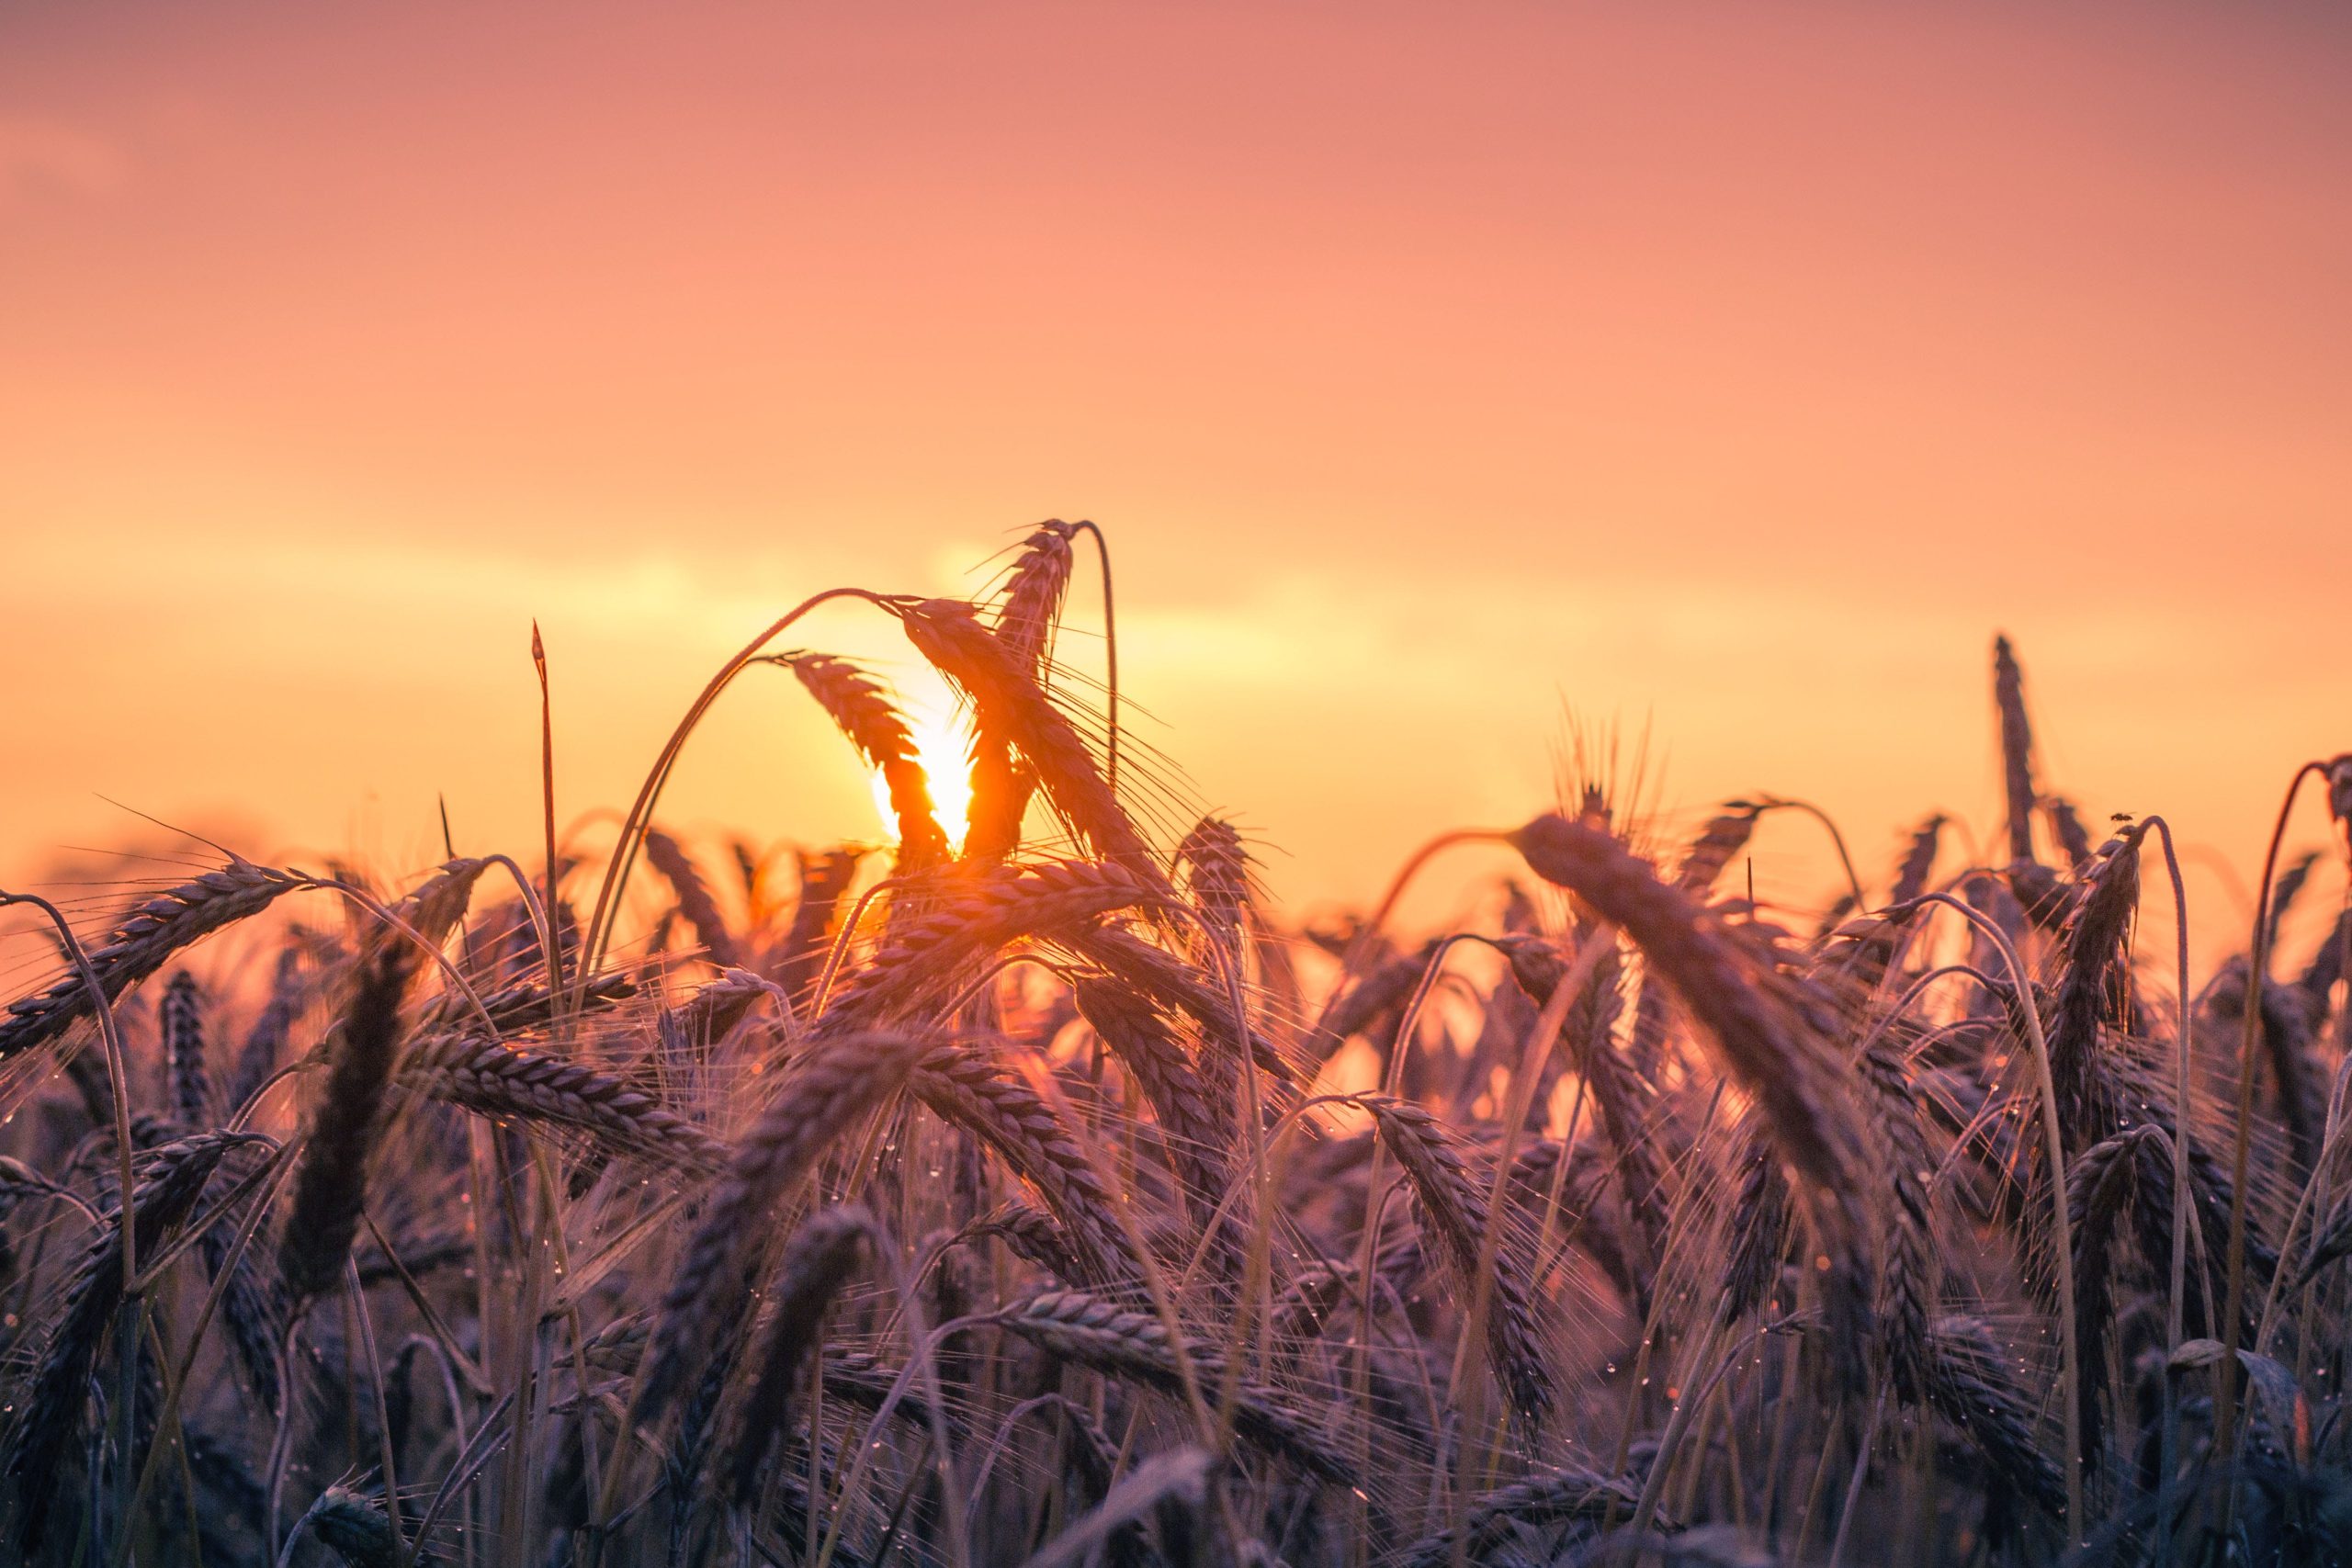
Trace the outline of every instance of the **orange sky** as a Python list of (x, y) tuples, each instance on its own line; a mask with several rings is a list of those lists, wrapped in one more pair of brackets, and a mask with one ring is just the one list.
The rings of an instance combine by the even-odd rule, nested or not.
[[(1671, 806), (1767, 788), (1821, 801), (1875, 870), (1908, 820), (1939, 805), (1989, 825), (1997, 800), (1984, 663), (1996, 626), (2019, 638), (2054, 781), (2095, 810), (2158, 810), (2234, 861), (2252, 860), (2291, 764), (2352, 744), (2342, 625), (2352, 578), (2352, 23), (2318, 7), (1271, 6), (191, 6), (124, 9), (32, 3), (0, 13), (0, 633), (12, 747), (0, 776), (0, 867), (135, 827), (99, 795), (285, 854), (351, 848), (411, 865), (432, 855), (443, 791), (464, 848), (529, 847), (537, 832), (532, 616), (554, 657), (563, 809), (625, 801), (669, 725), (720, 657), (786, 604), (823, 585), (948, 592), (1038, 516), (1093, 516), (1115, 541), (1126, 685), (1204, 802), (1233, 809), (1272, 845), (1274, 883), (1297, 902), (1364, 895), (1433, 828), (1523, 818), (1545, 793), (1564, 710), (1654, 729)], [(672, 815), (777, 836), (874, 832), (864, 781), (782, 679), (745, 687), (689, 754)], [(1794, 895), (1822, 887), (1812, 839), (1793, 821), (1759, 840), (1758, 877)], [(894, 636), (845, 611), (811, 639), (907, 660)]]

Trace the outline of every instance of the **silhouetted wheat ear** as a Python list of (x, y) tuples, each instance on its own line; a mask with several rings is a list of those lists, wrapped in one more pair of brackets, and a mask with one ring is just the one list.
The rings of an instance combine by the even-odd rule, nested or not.
[(1198, 1072), (1171, 1026), (1147, 1001), (1107, 978), (1080, 977), (1073, 987), (1075, 1004), (1152, 1109), (1167, 1138), (1170, 1156), (1197, 1218), (1205, 1223), (1220, 1198), (1225, 1168), (1221, 1154), (1229, 1124), (1221, 1119)]
[[(1172, 1394), (1182, 1387), (1179, 1357), (1158, 1316), (1125, 1308), (1080, 1291), (1053, 1291), (1032, 1296), (992, 1316), (990, 1321), (1062, 1359)], [(1311, 1415), (1289, 1404), (1279, 1393), (1244, 1382), (1235, 1402), (1235, 1430), (1246, 1440), (1334, 1485), (1353, 1486), (1355, 1474)], [(1207, 1346), (1187, 1346), (1195, 1381), (1208, 1397), (1216, 1394), (1222, 1361)]]
[[(1315, 1051), (1326, 1058), (1351, 1037), (1367, 1034), (1378, 1024), (1400, 1012), (1441, 954), (1441, 941), (1435, 938), (1411, 952), (1386, 959), (1332, 999), (1317, 1023)], [(1410, 1041), (1381, 1039), (1371, 1042), (1385, 1055), (1391, 1050), (1410, 1050)]]
[(805, 992), (817, 975), (823, 961), (839, 901), (854, 881), (864, 852), (845, 847), (816, 854), (797, 852), (797, 894), (791, 923), (775, 960), (775, 974), (788, 994), (797, 998)]
[(306, 1531), (334, 1551), (350, 1568), (393, 1568), (398, 1559), (398, 1546), (391, 1525), (380, 1500), (337, 1483), (319, 1495), (293, 1529), (292, 1539), (298, 1541)]
[[(2102, 1397), (2107, 1386), (2106, 1341), (2112, 1328), (2115, 1256), (2127, 1233), (2124, 1223), (2140, 1196), (2143, 1157), (2149, 1154), (2169, 1162), (2169, 1150), (2152, 1128), (2142, 1127), (2110, 1137), (2082, 1150), (2067, 1171), (2069, 1232), (2074, 1248), (2072, 1270), (2075, 1294), (2075, 1320), (2081, 1343), (2076, 1361), (2080, 1369), (2079, 1430), (2085, 1461), (2092, 1460), (2103, 1447)], [(2169, 1224), (2169, 1202), (2163, 1211)]]
[(2121, 1021), (2128, 1011), (2130, 976), (2122, 962), (2124, 939), (2139, 901), (2139, 845), (2145, 828), (2130, 826), (2102, 848), (2086, 874), (2087, 889), (2078, 901), (2064, 935), (2065, 962), (2047, 1033), (2050, 1070), (2069, 1147), (2085, 1146), (2116, 1130), (2116, 1110), (2100, 1091), (2103, 1080), (2095, 1068), (2103, 1022)]
[[(118, 1210), (95, 1232), (82, 1252), (22, 1410), (10, 1435), (6, 1470), (18, 1483), (19, 1509), (14, 1524), (19, 1551), (29, 1556), (46, 1535), (48, 1514), (57, 1497), (61, 1466), (82, 1422), (94, 1361), (122, 1302), (121, 1212)], [(204, 1132), (164, 1144), (141, 1156), (141, 1175), (131, 1201), (136, 1250), (151, 1256), (169, 1231), (191, 1215), (213, 1172), (230, 1150), (250, 1140), (249, 1135)]]
[(1930, 1197), (1936, 1164), (1919, 1122), (1915, 1087), (1899, 1053), (1882, 1036), (1860, 1055), (1860, 1075), (1887, 1158), (1883, 1174), (1891, 1198), (1877, 1319), (1884, 1358), (1898, 1400), (1914, 1406), (1925, 1399), (1927, 1341), (1937, 1292), (1937, 1258)]
[(2091, 859), (2094, 850), (2088, 831), (2081, 820), (2072, 801), (2063, 795), (2044, 796), (2041, 803), (2053, 837), (2066, 856), (2070, 866), (2078, 871)]
[[(1057, 941), (1139, 994), (1165, 1014), (1188, 1016), (1200, 1027), (1205, 1054), (1211, 1060), (1204, 1079), (1213, 1083), (1232, 1078), (1243, 1055), (1242, 1022), (1237, 1022), (1229, 992), (1199, 968), (1125, 931), (1105, 924), (1057, 936)], [(1254, 1022), (1249, 1022), (1247, 1044), (1250, 1062), (1283, 1085), (1297, 1086), (1307, 1077)]]
[(675, 1055), (701, 1056), (736, 1028), (759, 1001), (773, 995), (768, 982), (748, 970), (727, 970), (700, 987), (679, 1007), (663, 1010), (657, 1021), (657, 1032), (664, 1050)]
[(268, 998), (252, 1023), (240, 1048), (226, 1102), (232, 1109), (243, 1106), (277, 1068), (306, 998), (300, 951), (288, 946), (278, 956)]
[(1081, 1287), (1087, 1282), (1087, 1271), (1080, 1262), (1074, 1243), (1046, 1210), (1015, 1199), (1000, 1205), (963, 1225), (960, 1235), (973, 1239), (989, 1236), (1001, 1239), (1016, 1255), (1065, 1284)]
[[(416, 1032), (420, 1036), (458, 1031), (495, 1030), (502, 1036), (545, 1028), (555, 1019), (555, 995), (540, 980), (519, 980), (494, 990), (469, 995), (450, 989), (436, 994), (417, 1011)], [(613, 971), (589, 978), (576, 987), (568, 980), (564, 996), (572, 1017), (604, 1012), (638, 994), (638, 984), (628, 973)]]
[(290, 1311), (332, 1289), (340, 1278), (366, 1201), (368, 1171), (380, 1130), (383, 1108), (403, 1031), (400, 1007), (421, 959), (413, 944), (395, 931), (380, 933), (361, 961), (356, 981), (332, 1043), (326, 1082), (312, 1111), (294, 1175), (288, 1216), (278, 1249), (279, 1272)]
[(720, 969), (737, 967), (741, 962), (741, 953), (706, 883), (677, 840), (658, 829), (648, 829), (643, 840), (646, 857), (672, 888), (677, 906), (712, 964)]
[(639, 1393), (639, 1412), (647, 1420), (656, 1419), (685, 1388), (694, 1368), (712, 1345), (732, 1335), (740, 1324), (747, 1283), (741, 1280), (741, 1261), (775, 1203), (857, 1120), (898, 1089), (929, 1041), (905, 1033), (865, 1032), (811, 1042), (771, 1103), (737, 1145), (728, 1171), (707, 1198), (702, 1217), (681, 1255), (662, 1300), (662, 1315)]
[(2010, 1378), (2004, 1355), (1980, 1320), (1949, 1315), (1933, 1325), (1928, 1341), (1928, 1402), (1977, 1451), (2003, 1482), (2015, 1488), (2047, 1517), (2062, 1517), (2066, 1506), (2066, 1482), (2060, 1467), (2035, 1441), (2036, 1409)]
[(1141, 1275), (1118, 1221), (1114, 1202), (1081, 1148), (1048, 1103), (1025, 1083), (1003, 1071), (969, 1044), (940, 1042), (923, 1051), (908, 1083), (911, 1092), (940, 1118), (980, 1138), (1036, 1189), (1065, 1230), (1079, 1245), (1091, 1282), (1103, 1285), (1132, 1280)]
[(2352, 907), (2341, 911), (2331, 931), (2325, 936), (2295, 985), (2307, 1016), (2316, 1021), (2327, 1019), (2333, 989), (2345, 974), (2347, 954), (2352, 954)]
[(608, 1153), (633, 1155), (694, 1173), (713, 1174), (725, 1167), (729, 1154), (721, 1141), (666, 1109), (645, 1090), (585, 1066), (478, 1034), (447, 1033), (419, 1041), (403, 1057), (398, 1077), (403, 1088), (489, 1117), (549, 1123), (582, 1131)]
[(2000, 636), (1995, 642), (1995, 699), (1999, 728), (2010, 855), (2013, 862), (2032, 863), (2035, 860), (2031, 837), (2031, 814), (2036, 796), (2031, 766), (2032, 735), (2023, 694), (2023, 674), (2007, 637)]
[(999, 596), (993, 630), (1011, 653), (1034, 673), (1048, 660), (1073, 567), (1072, 541), (1078, 526), (1054, 518), (1042, 523), (1028, 536)]
[[(1867, 1156), (1857, 1136), (1859, 1094), (1852, 1067), (1823, 1036), (1808, 1005), (1781, 992), (1788, 982), (1758, 968), (1748, 927), (1739, 935), (1682, 891), (1659, 881), (1647, 865), (1606, 834), (1552, 814), (1534, 820), (1510, 836), (1536, 874), (1573, 890), (1628, 935), (1714, 1043), (1726, 1067), (1763, 1111), (1780, 1156), (1806, 1179), (1804, 1198), (1823, 1255), (1830, 1260), (1824, 1297), (1857, 1330), (1867, 1322), (1871, 1289)], [(1840, 1345), (1857, 1350), (1864, 1337), (1847, 1332)]]
[(474, 888), (492, 862), (479, 858), (457, 858), (445, 863), (412, 890), (389, 907), (392, 917), (413, 931), (424, 945), (437, 947), (462, 920), (470, 903)]
[[(1617, 957), (1613, 942), (1566, 1019), (1562, 1031), (1577, 1068), (1592, 1095), (1612, 1148), (1622, 1197), (1653, 1251), (1664, 1235), (1665, 1219), (1657, 1155), (1645, 1128), (1650, 1089), (1614, 1045), (1613, 1029), (1621, 1003)], [(1499, 940), (1514, 979), (1539, 1009), (1548, 1005), (1568, 969), (1559, 952), (1541, 937), (1517, 936)]]
[(1179, 844), (1177, 859), (1185, 871), (1189, 892), (1205, 924), (1216, 933), (1238, 935), (1253, 908), (1250, 861), (1238, 829), (1226, 818), (1212, 815), (1202, 818)]
[[(131, 911), (89, 957), (102, 992), (110, 1002), (135, 983), (155, 973), (176, 953), (207, 935), (260, 911), (279, 897), (312, 884), (295, 874), (237, 861), (149, 898)], [(0, 1027), (0, 1061), (55, 1040), (96, 1006), (76, 972), (39, 993), (10, 1003)]]
[(2298, 1290), (2306, 1285), (2329, 1265), (2352, 1254), (2352, 1191), (2347, 1191), (2337, 1202), (2324, 1223), (2315, 1227), (2302, 1267), (2293, 1280)]
[(910, 872), (926, 869), (947, 859), (950, 848), (937, 820), (933, 798), (907, 722), (877, 681), (850, 662), (820, 653), (796, 652), (778, 656), (868, 762), (882, 774), (899, 829), (899, 870)]
[[(1052, 520), (1030, 534), (998, 600), (992, 629), (1014, 667), (1042, 686), (1049, 667), (1052, 641), (1071, 571), (1073, 526)], [(983, 861), (1000, 860), (1017, 852), (1023, 816), (1038, 782), (1034, 769), (1014, 759), (1012, 738), (995, 713), (977, 713), (970, 761), (969, 824), (965, 843), (966, 855)]]
[[(257, 1258), (250, 1247), (237, 1260), (221, 1303), (220, 1315), (230, 1337), (230, 1344), (261, 1408), (275, 1413), (283, 1395), (278, 1360), (287, 1312), (266, 1271), (266, 1258)], [(230, 1231), (247, 1212), (241, 1207), (235, 1214), (206, 1231), (199, 1245), (206, 1261), (208, 1278), (217, 1280), (231, 1247)]]
[[(1639, 1502), (1639, 1483), (1572, 1466), (1538, 1474), (1483, 1495), (1467, 1505), (1461, 1528), (1442, 1529), (1408, 1546), (1394, 1559), (1397, 1568), (1443, 1568), (1460, 1549), (1469, 1562), (1482, 1562), (1504, 1541), (1510, 1528), (1519, 1525), (1599, 1524), (1610, 1518), (1629, 1519)], [(1662, 1529), (1674, 1529), (1672, 1521), (1661, 1521)]]
[(1702, 893), (1713, 886), (1729, 863), (1747, 844), (1764, 807), (1745, 800), (1727, 801), (1724, 810), (1709, 820), (1700, 835), (1687, 850), (1677, 874), (1677, 883), (1686, 890)]
[[(1424, 1107), (1382, 1096), (1364, 1096), (1357, 1102), (1372, 1114), (1383, 1138), (1408, 1179), (1466, 1303), (1478, 1283), (1480, 1255), (1490, 1220), (1487, 1190), (1473, 1175), (1453, 1135)], [(1504, 1236), (1494, 1249), (1486, 1325), (1487, 1356), (1496, 1379), (1530, 1425), (1540, 1426), (1555, 1403), (1554, 1379), (1528, 1287), (1526, 1266)]]
[(960, 601), (929, 600), (905, 609), (901, 622), (917, 649), (973, 701), (980, 728), (1001, 733), (1032, 767), (1057, 814), (1094, 853), (1128, 870), (1162, 899), (1173, 897), (1154, 853), (1111, 791), (1091, 751), (1072, 723), (1015, 657), (981, 624), (973, 606)]
[(795, 1392), (819, 1346), (822, 1320), (835, 1295), (849, 1282), (859, 1264), (874, 1221), (855, 1204), (821, 1211), (802, 1224), (786, 1246), (770, 1291), (771, 1308), (751, 1353), (752, 1382), (740, 1413), (730, 1461), (722, 1463), (738, 1506), (748, 1505), (756, 1492), (760, 1469), (770, 1452), (783, 1438)]
[(866, 1028), (913, 1010), (948, 986), (962, 983), (967, 967), (1018, 938), (1057, 936), (1083, 926), (1099, 917), (1147, 902), (1155, 895), (1121, 866), (1068, 860), (1024, 867), (968, 867), (922, 887), (919, 911), (892, 924), (881, 947), (844, 983), (836, 987), (817, 1026), (820, 1033)]
[(1727, 1224), (1729, 1253), (1724, 1281), (1726, 1321), (1739, 1321), (1776, 1299), (1792, 1229), (1791, 1196), (1784, 1168), (1773, 1150), (1768, 1131), (1759, 1125), (1750, 1127), (1737, 1141), (1737, 1166), (1740, 1182)]
[(171, 976), (159, 1013), (159, 1027), (171, 1085), (173, 1106), (182, 1124), (192, 1129), (209, 1126), (213, 1121), (211, 1087), (207, 1068), (202, 995), (195, 977), (183, 969)]
[(1889, 904), (1906, 904), (1917, 898), (1926, 891), (1939, 848), (1941, 830), (1949, 819), (1942, 812), (1936, 812), (1928, 817), (1914, 833), (1898, 868), (1894, 884), (1888, 899)]
[[(2315, 1168), (2324, 1133), (2328, 1095), (2326, 1066), (2312, 1051), (2315, 1012), (2300, 988), (2267, 979), (2261, 989), (2256, 1030), (2278, 1096), (2278, 1114), (2286, 1133), (2293, 1168), (2306, 1177)], [(2247, 954), (2240, 953), (2226, 959), (2207, 986), (2201, 1001), (2224, 1026), (2223, 1038), (2239, 1038), (2245, 1020), (2244, 1010), (2249, 1004)]]

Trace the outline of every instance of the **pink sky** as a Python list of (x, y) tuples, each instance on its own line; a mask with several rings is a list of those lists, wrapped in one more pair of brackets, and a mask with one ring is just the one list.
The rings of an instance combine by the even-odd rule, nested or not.
[[(1544, 799), (1565, 710), (1652, 731), (1679, 821), (1740, 790), (1806, 795), (1838, 814), (1870, 870), (1929, 807), (1990, 825), (1997, 797), (1984, 666), (1996, 626), (2020, 641), (2053, 780), (2092, 811), (2161, 811), (2231, 861), (2250, 863), (2292, 764), (2352, 744), (2342, 625), (2352, 572), (2352, 24), (2317, 6), (1598, 7), (1456, 6), (236, 6), (105, 8), (29, 4), (0, 16), (0, 628), (14, 747), (0, 777), (0, 867), (134, 828), (101, 794), (177, 821), (236, 824), (250, 852), (431, 859), (445, 793), (464, 849), (536, 842), (535, 615), (555, 660), (563, 809), (625, 802), (670, 724), (723, 655), (788, 603), (829, 584), (945, 592), (1039, 516), (1093, 516), (1116, 546), (1125, 674), (1151, 740), (1268, 842), (1274, 883), (1297, 902), (1368, 896), (1410, 845), (1442, 825), (1521, 819)], [(814, 840), (876, 830), (863, 778), (782, 681), (745, 688), (696, 743), (672, 805), (680, 823)], [(1824, 887), (1812, 838), (1792, 822), (1758, 840), (1758, 878), (1795, 897)], [(909, 666), (896, 636), (845, 612), (813, 638)]]

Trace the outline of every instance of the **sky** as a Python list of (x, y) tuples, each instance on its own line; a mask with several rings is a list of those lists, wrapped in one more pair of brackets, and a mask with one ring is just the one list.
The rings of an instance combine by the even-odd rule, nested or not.
[[(2164, 812), (2193, 848), (2192, 904), (2229, 918), (2294, 763), (2352, 745), (2341, 626), (2352, 565), (2352, 21), (2321, 7), (1355, 5), (83, 6), (21, 0), (0, 13), (0, 634), (10, 747), (0, 783), (0, 871), (30, 876), (60, 849), (149, 834), (142, 812), (262, 855), (413, 867), (439, 858), (441, 804), (461, 852), (537, 843), (537, 619), (551, 658), (560, 816), (621, 805), (710, 671), (771, 618), (822, 587), (971, 593), (1036, 519), (1091, 517), (1113, 542), (1123, 693), (1192, 801), (1238, 817), (1295, 908), (1370, 898), (1412, 845), (1446, 826), (1518, 822), (1546, 802), (1571, 728), (1647, 739), (1648, 797), (1678, 833), (1726, 795), (1769, 790), (1820, 803), (1882, 880), (1905, 829), (1939, 807), (1989, 833), (1998, 810), (1987, 650), (2006, 628), (2025, 658), (2049, 779), (2090, 813)], [(733, 692), (694, 741), (665, 808), (681, 829), (815, 842), (879, 832), (865, 778), (779, 671)], [(1816, 831), (1792, 817), (1757, 840), (1758, 886), (1797, 902), (1829, 887)], [(804, 640), (871, 659), (932, 702), (904, 641), (870, 612), (825, 611)], [(1077, 680), (1101, 671), (1101, 615), (1090, 568), (1061, 649)]]

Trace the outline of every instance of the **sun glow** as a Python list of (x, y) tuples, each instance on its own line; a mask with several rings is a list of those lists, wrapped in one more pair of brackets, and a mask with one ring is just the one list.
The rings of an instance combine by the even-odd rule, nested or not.
[[(914, 746), (916, 759), (926, 778), (935, 819), (951, 844), (960, 850), (967, 828), (970, 794), (968, 717), (944, 683), (927, 671), (928, 682), (909, 681), (899, 690), (899, 705)], [(886, 831), (895, 840), (898, 833), (897, 817), (884, 775), (877, 770), (872, 775), (871, 785), (877, 810)]]

